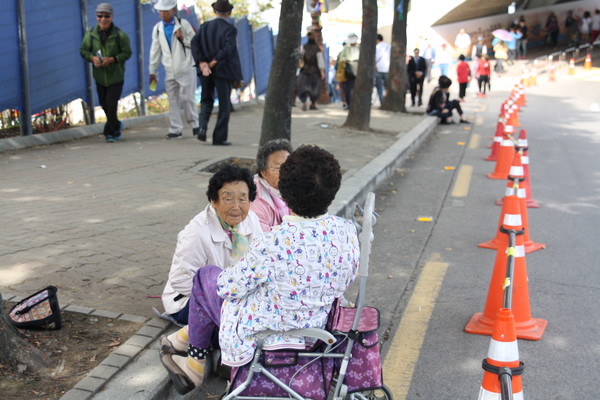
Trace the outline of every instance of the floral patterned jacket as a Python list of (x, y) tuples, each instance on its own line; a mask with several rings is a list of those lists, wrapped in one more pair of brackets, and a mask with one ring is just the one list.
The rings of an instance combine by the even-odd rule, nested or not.
[[(268, 329), (284, 332), (288, 330), (312, 327), (324, 327), (334, 299), (341, 297), (354, 280), (359, 267), (360, 249), (356, 229), (351, 221), (326, 214), (317, 218), (307, 219), (296, 216), (285, 216), (282, 223), (260, 236), (251, 244), (248, 254), (234, 266), (223, 271), (218, 278), (218, 295), (225, 299), (222, 307), (219, 337), (223, 363), (233, 366), (244, 365), (252, 359), (255, 346), (254, 333)], [(270, 336), (265, 342), (265, 349), (290, 348), (304, 349), (304, 339), (283, 334)]]

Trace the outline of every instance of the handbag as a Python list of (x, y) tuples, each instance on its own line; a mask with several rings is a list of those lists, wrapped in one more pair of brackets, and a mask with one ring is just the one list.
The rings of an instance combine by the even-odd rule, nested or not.
[(9, 310), (8, 319), (11, 324), (18, 328), (33, 329), (41, 329), (56, 330), (61, 328), (61, 314), (57, 294), (57, 287), (53, 286), (48, 286), (17, 303)]

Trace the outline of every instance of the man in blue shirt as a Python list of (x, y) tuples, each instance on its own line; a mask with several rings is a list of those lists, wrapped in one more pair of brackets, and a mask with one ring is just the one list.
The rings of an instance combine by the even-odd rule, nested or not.
[(159, 63), (161, 60), (165, 70), (165, 88), (168, 94), (170, 126), (166, 139), (176, 139), (182, 137), (183, 124), (179, 109), (183, 108), (186, 119), (193, 129), (193, 135), (199, 135), (199, 119), (195, 97), (197, 82), (191, 48), (191, 41), (195, 33), (190, 23), (175, 16), (177, 4), (175, 0), (158, 0), (154, 7), (158, 11), (162, 21), (155, 25), (152, 32), (152, 42), (150, 52), (149, 71), (150, 83), (156, 83)]
[(510, 30), (511, 40), (507, 40), (506, 43), (508, 51), (508, 65), (514, 65), (514, 60), (516, 56), (517, 40), (521, 38), (522, 36), (521, 32), (518, 31), (518, 25), (512, 24)]

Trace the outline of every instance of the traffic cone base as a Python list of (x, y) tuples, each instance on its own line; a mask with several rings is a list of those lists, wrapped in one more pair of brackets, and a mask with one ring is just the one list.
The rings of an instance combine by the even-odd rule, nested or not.
[(500, 179), (505, 180), (508, 178), (509, 172), (514, 155), (515, 151), (513, 143), (510, 139), (506, 138), (501, 142), (498, 152), (498, 157), (495, 168), (494, 172), (485, 175), (490, 179)]
[[(540, 207), (540, 203), (536, 200), (530, 199), (526, 199), (526, 204), (527, 208), (538, 208)], [(501, 206), (503, 205), (504, 197), (497, 199), (495, 203), (496, 205)]]
[[(542, 337), (547, 324), (547, 320), (536, 318), (532, 318), (527, 321), (514, 323), (516, 326), (517, 338), (528, 340), (540, 340)], [(491, 336), (494, 331), (495, 319), (490, 319), (485, 317), (483, 312), (475, 313), (467, 324), (464, 329), (465, 332), (473, 334), (486, 335)]]

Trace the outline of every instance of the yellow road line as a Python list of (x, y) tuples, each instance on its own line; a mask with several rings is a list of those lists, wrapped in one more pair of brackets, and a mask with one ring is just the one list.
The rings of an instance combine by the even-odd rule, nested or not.
[[(386, 384), (391, 390), (395, 400), (406, 400), (412, 379), (412, 378), (432, 313), (448, 267), (447, 263), (431, 261), (424, 266), (409, 302), (405, 310), (383, 365), (383, 370)], [(440, 255), (435, 255), (433, 259), (439, 259)]]
[(472, 134), (472, 136), (469, 142), (468, 147), (470, 149), (477, 149), (479, 146), (480, 141), (481, 137), (479, 134)]
[(459, 169), (455, 183), (451, 195), (454, 197), (467, 197), (470, 185), (470, 181), (473, 173), (473, 166), (469, 165), (462, 165)]

